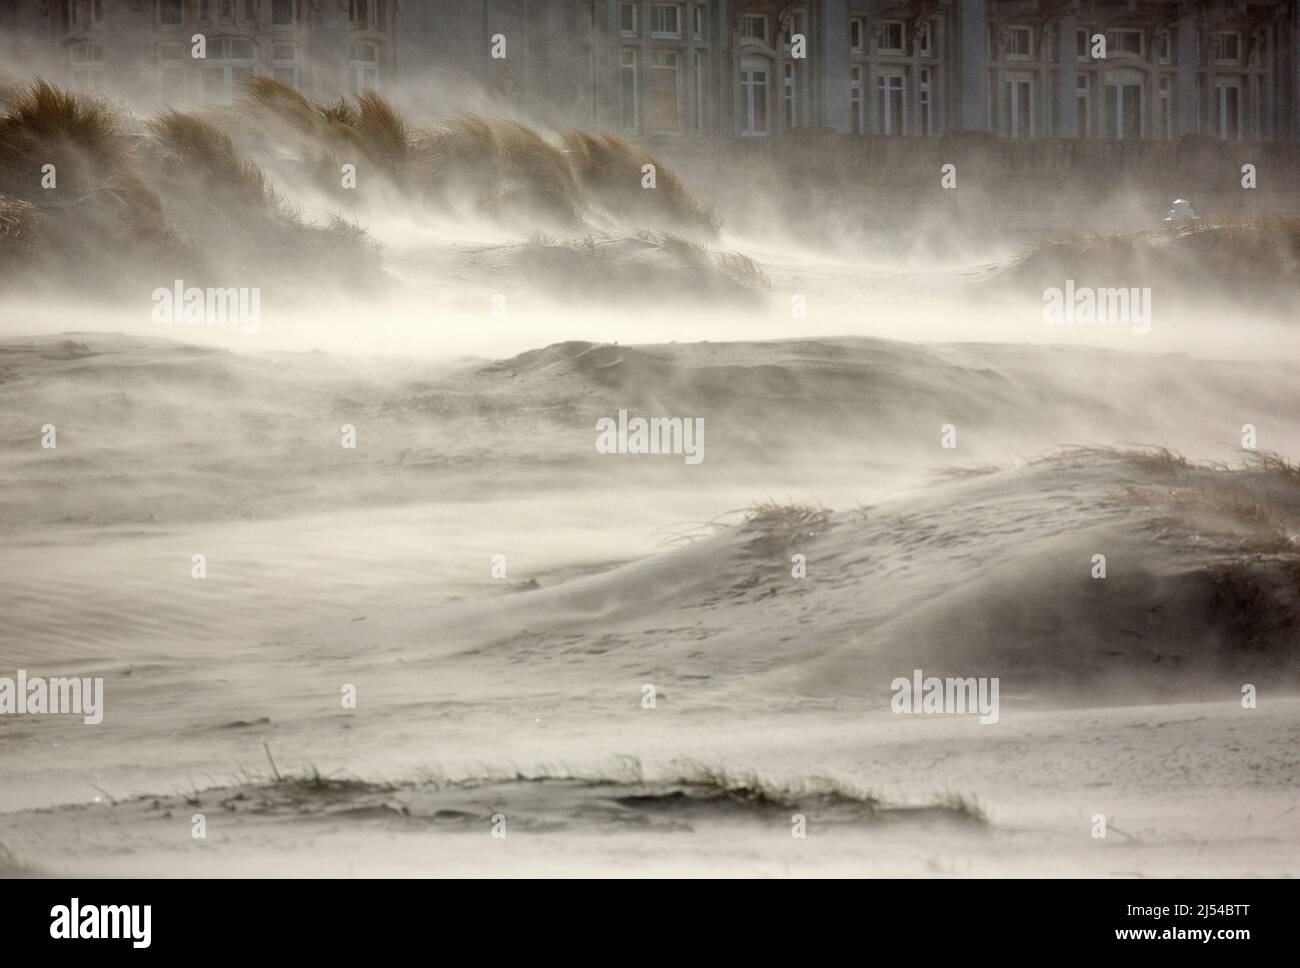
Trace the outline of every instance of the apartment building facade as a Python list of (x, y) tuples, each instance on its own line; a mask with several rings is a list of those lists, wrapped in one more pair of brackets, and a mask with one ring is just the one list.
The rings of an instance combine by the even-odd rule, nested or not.
[[(229, 100), (251, 72), (275, 76), (319, 99), (373, 88), (418, 100), (426, 107), (464, 108), (464, 91), (481, 90), (484, 106), (513, 111), (545, 124), (603, 128), (646, 139), (779, 137), (811, 127), (858, 135), (929, 137), (951, 132), (986, 132), (1009, 138), (1165, 139), (1193, 135), (1223, 140), (1297, 140), (1300, 128), (1300, 0), (738, 0), (15, 0), (0, 21), (0, 57), (18, 62), (42, 55), (55, 66), (48, 72), (77, 88), (147, 100)], [(205, 37), (206, 57), (193, 57), (195, 34)]]

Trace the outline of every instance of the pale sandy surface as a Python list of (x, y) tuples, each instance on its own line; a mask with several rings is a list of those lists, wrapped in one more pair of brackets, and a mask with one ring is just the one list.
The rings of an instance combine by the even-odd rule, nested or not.
[[(135, 337), (85, 335), (5, 340), (0, 357), (0, 589), (0, 673), (104, 675), (108, 713), (97, 728), (59, 717), (0, 717), (0, 840), (21, 863), (49, 873), (712, 873), (1292, 875), (1300, 858), (1295, 554), (1261, 550), (1269, 529), (1203, 501), (1187, 510), (1170, 495), (1219, 494), (1213, 474), (1098, 455), (1031, 463), (1062, 443), (1143, 441), (1203, 458), (1236, 458), (1241, 422), (1257, 422), (1269, 450), (1300, 453), (1297, 367), (1050, 347), (906, 344), (867, 340), (625, 347), (560, 346), (495, 365), (224, 352)], [(688, 759), (792, 781), (823, 774), (862, 787), (889, 804), (926, 804), (956, 793), (984, 807), (986, 826), (916, 818), (882, 824), (810, 821), (807, 840), (743, 811), (694, 814), (682, 826), (594, 823), (588, 798), (524, 783), (488, 788), (454, 825), (401, 814), (402, 803), (437, 804), (426, 780), (545, 770), (616, 774), (634, 756), (649, 779), (674, 777)], [(618, 410), (706, 417), (706, 462), (596, 455), (594, 421)], [(889, 681), (918, 667), (937, 674), (1001, 678), (1002, 720), (889, 714)], [(378, 802), (350, 812), (322, 797), (304, 811), (226, 808), (266, 795), (267, 743), (281, 770), (396, 783)], [(822, 523), (777, 537), (744, 529), (729, 512), (766, 499), (822, 502), (836, 511)], [(1247, 475), (1231, 485), (1284, 517), (1300, 510), (1295, 485)], [(991, 462), (1003, 470), (956, 479), (931, 476), (944, 465)], [(938, 447), (940, 423), (958, 424), (958, 451)], [(56, 452), (36, 444), (44, 422), (60, 427)], [(359, 427), (356, 452), (337, 446), (343, 422)], [(1095, 552), (1108, 555), (1107, 580), (1088, 577)], [(189, 577), (193, 553), (207, 554), (208, 579)], [(509, 836), (492, 839), (490, 815), (506, 812)], [(1244, 682), (1258, 686), (1259, 709), (1237, 701)], [(791, 554), (807, 555), (808, 578), (790, 577)], [(339, 708), (342, 685), (357, 686), (357, 709)], [(491, 555), (507, 555), (508, 578), (491, 578)], [(207, 840), (190, 837), (192, 813), (207, 817)], [(1108, 838), (1092, 838), (1093, 815), (1108, 816)], [(654, 710), (640, 707), (645, 683), (659, 690)]]

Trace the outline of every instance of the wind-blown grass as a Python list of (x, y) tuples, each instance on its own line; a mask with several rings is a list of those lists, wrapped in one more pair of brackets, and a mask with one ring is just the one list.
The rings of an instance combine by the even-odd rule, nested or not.
[[(596, 135), (580, 132), (567, 132), (563, 139), (579, 183), (592, 201), (619, 219), (656, 227), (674, 226), (711, 236), (717, 234), (721, 221), (710, 208), (690, 193), (679, 176), (655, 157), (634, 147), (618, 136), (607, 133)], [(654, 165), (655, 188), (643, 188), (643, 170), (646, 165)]]
[(1187, 294), (1207, 294), (1219, 299), (1253, 303), (1267, 296), (1292, 306), (1300, 293), (1300, 216), (1275, 214), (1233, 215), (1229, 214), (1114, 235), (1079, 234), (1035, 242), (1007, 272), (1007, 279), (1029, 283), (1036, 289), (1041, 285), (1059, 286), (1068, 277), (1081, 286), (1113, 287), (1167, 285)]
[[(305, 286), (309, 280), (350, 280), (359, 285), (380, 280), (380, 250), (358, 225), (331, 214), (318, 223), (304, 218), (274, 187), (278, 178), (312, 184), (344, 212), (364, 206), (417, 205), (456, 215), (469, 210), (516, 226), (557, 232), (571, 240), (521, 249), (525, 269), (537, 261), (544, 277), (554, 277), (557, 259), (598, 291), (631, 289), (756, 298), (768, 282), (754, 262), (737, 253), (712, 251), (698, 239), (716, 230), (717, 221), (669, 168), (614, 136), (571, 133), (558, 145), (521, 122), (468, 115), (414, 128), (391, 103), (373, 91), (329, 104), (316, 103), (272, 78), (252, 77), (236, 105), (197, 112), (165, 110), (149, 120), (120, 114), (106, 102), (39, 81), (13, 95), (0, 114), (0, 268), (10, 280), (21, 267), (54, 269), (51, 280), (98, 283), (96, 291), (164, 278), (217, 279), (222, 284)], [(656, 165), (656, 188), (641, 188), (641, 165)], [(57, 189), (41, 188), (42, 164), (57, 169)], [(343, 186), (340, 169), (348, 163), (357, 166), (356, 189)], [(598, 241), (584, 220), (588, 215), (603, 223)], [(610, 239), (611, 222), (625, 235)]]

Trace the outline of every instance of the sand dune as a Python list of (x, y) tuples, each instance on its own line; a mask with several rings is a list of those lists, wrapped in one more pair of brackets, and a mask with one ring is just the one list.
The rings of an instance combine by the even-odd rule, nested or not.
[[(1081, 869), (1185, 872), (1238, 863), (1259, 871), (1293, 863), (1294, 845), (1257, 818), (1282, 812), (1295, 765), (1290, 694), (1297, 688), (1297, 485), (1293, 468), (1239, 451), (1241, 423), (1257, 423), (1263, 450), (1300, 451), (1295, 365), (1217, 362), (1185, 356), (990, 344), (919, 344), (856, 338), (650, 345), (559, 343), (500, 360), (341, 359), (318, 353), (248, 354), (134, 336), (84, 333), (7, 340), (0, 349), (1, 586), (0, 668), (106, 677), (106, 722), (92, 732), (63, 717), (1, 717), (0, 839), (21, 863), (48, 871), (315, 872), (545, 869), (562, 861), (554, 839), (477, 862), (484, 810), (506, 809), (530, 838), (577, 811), (592, 826), (565, 830), (576, 868), (768, 870), (787, 862), (808, 870), (1018, 872), (1030, 855)], [(607, 764), (620, 755), (642, 756), (652, 782), (670, 782), (683, 755), (791, 779), (827, 774), (896, 807), (924, 807), (955, 793), (990, 807), (986, 831), (840, 828), (812, 852), (777, 860), (770, 842), (788, 829), (652, 811), (643, 822), (669, 840), (631, 842), (623, 861), (612, 861), (600, 818), (640, 816)], [(1142, 856), (1088, 858), (1083, 805), (1096, 795), (1059, 777), (1022, 796), (1026, 776), (1052, 777), (1063, 743), (1109, 763), (1093, 738), (1119, 744), (1144, 723), (1170, 737), (1186, 718), (1214, 723), (1192, 742), (1222, 803), (1212, 822), (1170, 805), (1182, 759), (1162, 738), (1124, 759), (1120, 829), (1139, 828)], [(338, 869), (296, 849), (259, 862), (286, 819), (263, 744), (287, 773), (318, 767), (330, 782), (356, 777), (359, 815), (328, 798), (302, 822), (303, 839), (369, 858)], [(921, 668), (927, 675), (999, 678), (1004, 706), (998, 727), (890, 714), (891, 681)], [(705, 460), (596, 453), (596, 421), (620, 411), (705, 418)], [(473, 783), (517, 767), (527, 775), (560, 760), (596, 785), (494, 787), (458, 825), (413, 827), (392, 801), (434, 817), (461, 797), (420, 778), (431, 767)], [(185, 791), (208, 789), (207, 811), (225, 847), (218, 858), (191, 840)], [(1218, 749), (1231, 731), (1272, 773), (1250, 796), (1232, 794), (1250, 766)], [(1248, 843), (1222, 838), (1194, 860), (1182, 844), (1252, 817)], [(1135, 441), (1188, 453), (1098, 448), (1060, 452), (1060, 445)], [(1255, 713), (1236, 702), (1247, 681), (1270, 699)], [(720, 845), (711, 860), (690, 859), (702, 829)], [(207, 554), (208, 578), (190, 578), (190, 555)], [(58, 425), (58, 448), (39, 448), (44, 423)], [(340, 447), (341, 424), (358, 427), (357, 450)], [(1164, 777), (1154, 792), (1133, 794), (1142, 774)], [(941, 424), (957, 425), (957, 449), (940, 446)], [(356, 710), (339, 707), (346, 684), (361, 696)], [(1093, 554), (1107, 555), (1106, 579), (1092, 578)], [(509, 559), (506, 578), (491, 575), (492, 555)], [(791, 576), (793, 554), (806, 556), (807, 577)]]

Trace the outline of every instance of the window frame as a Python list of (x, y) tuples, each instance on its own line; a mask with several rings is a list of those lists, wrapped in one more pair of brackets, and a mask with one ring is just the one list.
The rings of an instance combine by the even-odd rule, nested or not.
[[(907, 55), (907, 21), (887, 19), (879, 21), (877, 33), (877, 54)], [(898, 47), (886, 46), (886, 40), (892, 28), (898, 28), (899, 43)]]
[[(654, 39), (682, 39), (684, 34), (683, 11), (683, 4), (678, 2), (655, 2), (650, 4), (650, 36)], [(670, 31), (662, 30), (656, 30), (655, 23), (655, 13), (663, 13), (671, 10), (675, 15), (676, 28)]]
[[(1005, 29), (1001, 59), (1016, 61), (1032, 61), (1035, 56), (1035, 32), (1032, 25), (1016, 24), (1008, 24)], [(1013, 37), (1027, 37), (1027, 53), (1020, 53), (1013, 50)]]

